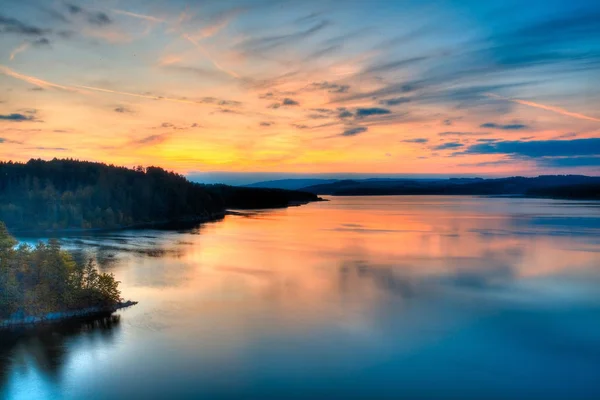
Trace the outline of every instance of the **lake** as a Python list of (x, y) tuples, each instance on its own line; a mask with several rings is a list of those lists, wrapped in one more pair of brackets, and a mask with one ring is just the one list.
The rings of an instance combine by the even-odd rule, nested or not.
[(183, 232), (145, 230), (63, 239), (64, 246), (96, 259), (102, 271), (115, 273), (125, 298), (139, 301), (138, 305), (101, 321), (73, 322), (0, 337), (0, 399), (128, 399), (132, 398), (257, 399), (600, 399), (600, 203), (534, 199), (422, 196), (391, 197), (332, 197), (330, 201), (285, 209), (245, 212)]

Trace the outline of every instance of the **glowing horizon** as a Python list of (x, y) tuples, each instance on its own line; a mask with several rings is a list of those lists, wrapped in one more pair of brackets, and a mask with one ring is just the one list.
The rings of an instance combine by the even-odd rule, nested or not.
[(0, 15), (0, 159), (26, 162), (30, 158), (74, 158), (124, 165), (156, 165), (185, 174), (202, 171), (314, 174), (318, 173), (492, 175), (534, 175), (550, 173), (598, 174), (600, 170), (600, 96), (589, 83), (600, 77), (600, 28), (589, 15), (600, 15), (600, 5), (561, 1), (551, 10), (535, 3), (516, 13), (524, 5), (515, 1), (429, 3), (384, 1), (341, 3), (329, 1), (308, 2), (231, 0), (209, 4), (188, 4), (183, 1), (118, 1), (28, 2), (8, 0)]

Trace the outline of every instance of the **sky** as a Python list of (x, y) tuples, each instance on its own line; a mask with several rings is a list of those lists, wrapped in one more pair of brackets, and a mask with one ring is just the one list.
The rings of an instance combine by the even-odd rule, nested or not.
[(593, 0), (496, 1), (288, 0), (133, 0), (121, 1), (1, 0), (0, 17), (0, 160), (26, 161), (31, 158), (75, 158), (128, 166), (155, 165), (193, 176), (205, 174), (273, 176), (303, 176), (347, 174), (455, 175), (501, 176), (551, 174), (600, 174), (600, 2)]

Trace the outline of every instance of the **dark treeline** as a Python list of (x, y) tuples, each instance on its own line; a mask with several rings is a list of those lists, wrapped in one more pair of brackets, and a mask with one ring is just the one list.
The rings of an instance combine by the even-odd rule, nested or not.
[(600, 177), (593, 177), (573, 175), (555, 175), (557, 176), (521, 177), (513, 177), (493, 179), (472, 178), (429, 180), (389, 179), (343, 180), (331, 183), (310, 186), (301, 189), (312, 193), (339, 196), (384, 195), (504, 195), (527, 196), (579, 199), (600, 199)]
[(54, 161), (32, 160), (26, 163), (0, 162), (0, 220), (4, 221), (10, 230), (109, 229), (151, 223), (212, 219), (218, 215), (222, 215), (226, 208), (261, 208), (284, 207), (292, 203), (318, 200), (316, 195), (306, 193), (271, 189), (254, 189), (233, 187), (224, 185), (203, 185), (191, 182), (181, 175), (155, 167), (129, 169), (105, 164), (66, 159)]
[(600, 200), (600, 182), (596, 183), (587, 183), (571, 185), (535, 188), (530, 190), (527, 194), (532, 196), (568, 199), (577, 199)]
[(18, 243), (8, 232), (5, 225), (0, 222), (0, 321), (11, 317), (19, 319), (30, 316), (42, 316), (49, 313), (78, 310), (94, 307), (110, 309), (118, 304), (121, 300), (118, 284), (112, 275), (98, 272), (91, 260), (87, 263), (76, 261), (69, 252), (62, 250), (57, 240), (50, 240), (47, 245), (41, 242), (35, 247), (23, 244), (16, 247)]

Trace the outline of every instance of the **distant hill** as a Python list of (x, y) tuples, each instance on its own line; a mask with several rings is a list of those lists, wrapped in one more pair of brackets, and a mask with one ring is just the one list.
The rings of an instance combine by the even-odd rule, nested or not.
[(292, 178), (290, 179), (283, 179), (277, 180), (265, 181), (244, 185), (244, 187), (259, 188), (273, 188), (291, 190), (298, 190), (305, 187), (321, 184), (326, 184), (333, 183), (337, 181), (336, 179), (310, 179)]
[(243, 188), (224, 185), (204, 185), (190, 182), (181, 175), (155, 167), (131, 169), (98, 163), (55, 159), (51, 161), (31, 160), (26, 163), (0, 162), (0, 218), (11, 231), (47, 231), (93, 229), (110, 229), (159, 223), (200, 221), (213, 219), (224, 215), (226, 208), (274, 208), (320, 200), (317, 196), (310, 193), (277, 189)]
[(341, 180), (330, 183), (319, 184), (301, 188), (301, 190), (321, 195), (346, 196), (385, 195), (506, 195), (548, 197), (572, 199), (600, 199), (600, 177), (592, 177), (576, 175), (555, 175), (553, 176), (541, 176), (533, 178), (521, 177), (515, 177), (492, 179), (474, 178), (433, 180), (389, 179), (379, 180), (375, 179), (363, 180)]

